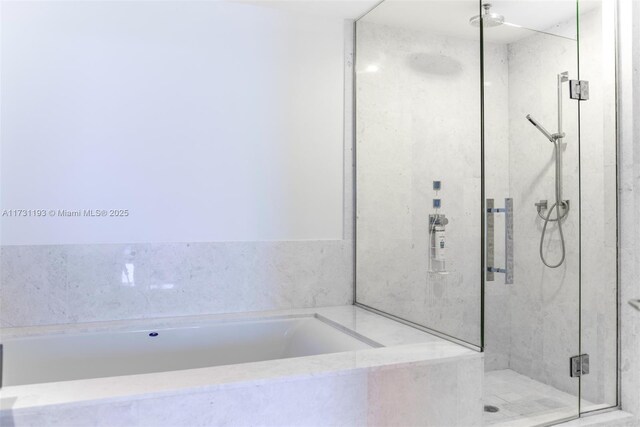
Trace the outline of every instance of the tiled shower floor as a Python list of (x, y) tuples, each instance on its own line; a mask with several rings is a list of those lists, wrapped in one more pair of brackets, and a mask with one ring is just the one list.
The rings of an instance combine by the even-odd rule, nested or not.
[[(484, 404), (498, 407), (499, 411), (494, 413), (484, 412), (483, 421), (485, 426), (490, 425), (494, 427), (530, 427), (576, 416), (578, 411), (578, 402), (576, 396), (561, 391), (511, 370), (485, 372), (484, 397)], [(595, 409), (591, 403), (583, 400), (581, 404), (583, 408)]]

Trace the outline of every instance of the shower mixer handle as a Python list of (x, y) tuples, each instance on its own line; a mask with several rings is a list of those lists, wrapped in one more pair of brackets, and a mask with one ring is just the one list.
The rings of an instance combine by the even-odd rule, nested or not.
[[(533, 204), (537, 207), (538, 211), (545, 210), (548, 208), (548, 200), (546, 199), (542, 199), (538, 202), (537, 202)], [(570, 204), (570, 200), (566, 199), (561, 201), (560, 206), (560, 207), (564, 209), (568, 209)]]
[[(549, 203), (547, 199), (542, 199), (538, 202), (534, 203), (539, 217), (543, 220), (547, 220), (543, 214), (549, 207)], [(563, 211), (561, 215), (560, 214), (560, 219), (564, 219), (568, 213), (570, 206), (570, 200), (565, 199), (560, 202), (560, 207)], [(551, 209), (555, 209), (555, 203), (556, 202), (552, 203)], [(556, 222), (556, 219), (551, 219), (552, 222)]]

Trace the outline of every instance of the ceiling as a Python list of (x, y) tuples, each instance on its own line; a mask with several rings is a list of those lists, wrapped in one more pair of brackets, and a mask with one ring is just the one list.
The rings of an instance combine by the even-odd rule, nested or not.
[[(479, 14), (479, 0), (386, 0), (361, 19), (363, 21), (450, 36), (469, 39), (479, 39), (479, 29), (469, 25), (469, 18)], [(503, 15), (506, 23), (513, 24), (484, 29), (485, 40), (489, 42), (507, 44), (531, 35), (534, 30), (576, 39), (575, 26), (570, 30), (559, 28), (558, 24), (568, 21), (574, 17), (576, 12), (576, 0), (491, 0), (492, 12)], [(583, 13), (599, 6), (602, 0), (580, 0), (580, 12)]]
[(365, 14), (381, 1), (379, 0), (229, 0), (240, 3), (273, 8), (293, 13), (298, 13), (344, 19), (357, 19)]

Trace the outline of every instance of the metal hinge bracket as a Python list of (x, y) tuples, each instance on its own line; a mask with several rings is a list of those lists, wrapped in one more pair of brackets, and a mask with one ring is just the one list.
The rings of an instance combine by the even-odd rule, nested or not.
[(582, 355), (574, 356), (570, 358), (570, 377), (580, 377), (589, 374), (589, 354), (583, 354)]
[(570, 98), (573, 99), (583, 101), (589, 99), (589, 82), (585, 80), (570, 80), (569, 82), (570, 94)]

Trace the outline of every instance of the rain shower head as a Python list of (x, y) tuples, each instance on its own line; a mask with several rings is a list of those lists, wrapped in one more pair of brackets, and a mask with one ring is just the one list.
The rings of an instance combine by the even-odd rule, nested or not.
[(469, 20), (470, 25), (477, 27), (479, 27), (482, 21), (484, 27), (494, 27), (502, 25), (504, 22), (504, 16), (490, 11), (492, 5), (489, 3), (484, 3), (482, 6), (483, 10), (481, 15), (477, 15), (473, 17)]
[(540, 132), (544, 134), (546, 138), (555, 143), (556, 142), (556, 138), (552, 135), (539, 123), (532, 117), (528, 114), (525, 118), (536, 127)]

